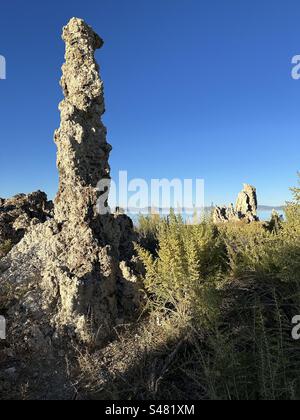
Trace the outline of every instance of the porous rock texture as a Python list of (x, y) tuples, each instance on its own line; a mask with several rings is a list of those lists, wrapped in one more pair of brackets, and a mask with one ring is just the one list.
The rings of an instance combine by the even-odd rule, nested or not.
[(40, 191), (38, 191), (27, 195), (23, 194), (17, 195), (10, 199), (0, 199), (0, 245), (9, 240), (13, 245), (18, 243), (24, 236), (30, 227), (39, 223), (42, 223), (53, 216), (53, 203), (47, 200), (46, 194)]
[(103, 84), (99, 76), (99, 69), (94, 57), (95, 50), (101, 47), (104, 41), (81, 19), (73, 18), (63, 30), (63, 39), (66, 45), (65, 61), (61, 83), (65, 98), (60, 104), (61, 124), (55, 135), (57, 150), (57, 164), (59, 172), (59, 190), (54, 203), (54, 218), (32, 227), (24, 237), (0, 263), (0, 295), (11, 289), (17, 303), (9, 308), (8, 315), (14, 318), (15, 331), (11, 325), (10, 335), (25, 336), (27, 345), (41, 349), (48, 348), (54, 340), (66, 335), (82, 342), (103, 342), (109, 335), (115, 325), (133, 317), (138, 306), (136, 278), (132, 273), (128, 262), (132, 255), (134, 234), (131, 220), (125, 215), (101, 214), (97, 211), (97, 202), (101, 193), (97, 187), (98, 181), (111, 178), (108, 160), (111, 147), (106, 140), (106, 129), (100, 120), (104, 111)]
[(61, 114), (61, 124), (55, 135), (55, 141), (57, 145), (57, 163), (60, 175), (59, 191), (55, 201), (55, 219), (59, 222), (67, 221), (78, 223), (79, 221), (92, 220), (95, 216), (97, 199), (99, 198), (99, 192), (96, 187), (99, 181), (109, 177), (110, 170), (108, 160), (111, 147), (106, 140), (106, 129), (101, 121), (101, 117), (105, 110), (103, 91), (103, 84), (99, 76), (99, 68), (94, 57), (95, 50), (102, 47), (103, 42), (97, 34), (80, 19), (72, 19), (63, 31), (63, 39), (66, 45), (65, 62), (62, 68), (63, 73), (61, 84), (65, 97), (59, 107)]
[(243, 220), (249, 223), (259, 221), (257, 214), (258, 204), (256, 188), (248, 184), (244, 184), (243, 190), (239, 193), (235, 207), (232, 203), (229, 207), (225, 206), (221, 207), (217, 206), (214, 210), (213, 215), (213, 219), (214, 223), (223, 223), (235, 221), (239, 221)]

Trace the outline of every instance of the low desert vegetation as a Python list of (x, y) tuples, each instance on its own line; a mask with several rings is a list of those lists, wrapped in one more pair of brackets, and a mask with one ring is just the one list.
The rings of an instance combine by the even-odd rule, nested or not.
[[(242, 400), (298, 400), (300, 396), (300, 363), (299, 342), (292, 338), (292, 318), (300, 313), (300, 188), (293, 188), (294, 200), (286, 205), (286, 217), (284, 221), (274, 217), (270, 223), (255, 223), (247, 224), (242, 222), (214, 225), (209, 218), (193, 225), (184, 223), (183, 219), (173, 213), (166, 220), (154, 215), (141, 218), (137, 229), (140, 239), (135, 249), (146, 271), (141, 277), (146, 298), (146, 304), (138, 324), (117, 330), (118, 339), (99, 352), (78, 355), (81, 369), (78, 387), (93, 398), (134, 399), (159, 399)], [(103, 369), (108, 372), (107, 366), (113, 367), (104, 381)]]
[[(271, 223), (256, 223), (246, 224), (242, 222), (214, 225), (207, 219), (196, 225), (185, 224), (181, 218), (172, 213), (166, 220), (151, 216), (141, 219), (142, 242), (137, 247), (138, 254), (145, 267), (144, 285), (148, 298), (150, 318), (157, 319), (156, 335), (168, 337), (164, 357), (169, 362), (159, 382), (156, 396), (164, 397), (168, 389), (174, 398), (231, 399), (268, 399), (300, 399), (300, 387), (299, 374), (300, 364), (299, 343), (292, 338), (292, 318), (300, 313), (300, 187), (292, 189), (294, 200), (286, 205), (286, 220), (273, 219)], [(145, 246), (148, 227), (150, 247)], [(149, 346), (155, 354), (155, 338)], [(154, 253), (153, 245), (156, 241), (157, 245)]]

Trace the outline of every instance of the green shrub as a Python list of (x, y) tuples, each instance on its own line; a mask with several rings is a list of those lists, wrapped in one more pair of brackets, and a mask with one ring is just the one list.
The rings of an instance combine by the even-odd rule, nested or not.
[(219, 273), (224, 265), (224, 248), (218, 237), (218, 231), (212, 224), (205, 222), (198, 225), (186, 225), (181, 218), (172, 213), (168, 220), (161, 220), (157, 234), (159, 246), (157, 252), (157, 257), (153, 256), (148, 250), (138, 247), (138, 253), (146, 268), (145, 287), (149, 294), (155, 296), (154, 300), (158, 306), (174, 310), (184, 306), (190, 313), (192, 318), (205, 322), (215, 317), (218, 312), (218, 290), (216, 283), (219, 279)]
[(161, 219), (159, 214), (152, 214), (148, 216), (141, 215), (138, 220), (137, 230), (138, 236), (138, 243), (145, 249), (152, 253), (150, 254), (156, 255), (157, 250), (158, 246), (158, 235), (161, 223)]

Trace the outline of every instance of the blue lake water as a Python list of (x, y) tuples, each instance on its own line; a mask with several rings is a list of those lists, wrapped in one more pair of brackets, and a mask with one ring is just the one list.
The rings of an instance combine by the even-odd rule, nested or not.
[[(271, 218), (272, 214), (272, 210), (265, 210), (261, 211), (258, 211), (258, 215), (261, 221), (269, 221)], [(135, 222), (133, 223), (137, 223), (139, 218), (139, 215), (135, 214), (128, 214), (132, 219)], [(185, 220), (193, 220), (193, 216), (189, 214), (190, 215), (183, 214), (184, 221)], [(284, 215), (284, 211), (282, 210), (277, 212), (280, 214), (278, 215)], [(142, 214), (146, 215), (145, 213)]]
[[(268, 210), (266, 211), (260, 211), (259, 210), (258, 215), (260, 219), (260, 220), (265, 221), (269, 221), (271, 218), (272, 214), (272, 210)], [(280, 211), (278, 211), (279, 216), (280, 215), (283, 215), (284, 217), (284, 211), (282, 210)]]

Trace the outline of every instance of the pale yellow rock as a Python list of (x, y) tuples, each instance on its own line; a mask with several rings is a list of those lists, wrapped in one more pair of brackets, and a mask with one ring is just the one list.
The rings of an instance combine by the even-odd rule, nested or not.
[(248, 184), (244, 184), (244, 188), (242, 192), (241, 191), (239, 195), (236, 203), (236, 207), (235, 208), (237, 212), (245, 215), (249, 213), (250, 213), (254, 216), (257, 216), (257, 197), (256, 188)]
[(243, 220), (249, 223), (259, 221), (257, 214), (258, 204), (256, 188), (248, 184), (244, 184), (243, 190), (239, 193), (235, 207), (234, 207), (232, 203), (229, 207), (225, 206), (221, 207), (217, 206), (213, 212), (213, 219), (214, 223), (225, 223), (235, 221)]

